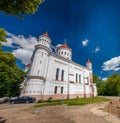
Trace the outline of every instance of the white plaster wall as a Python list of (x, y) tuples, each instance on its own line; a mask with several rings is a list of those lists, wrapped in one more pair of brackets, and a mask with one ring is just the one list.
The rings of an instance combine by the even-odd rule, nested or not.
[(44, 74), (47, 61), (48, 57), (48, 54), (46, 50), (42, 49), (37, 49), (39, 50), (36, 50), (34, 57), (34, 59), (31, 65), (30, 72), (30, 76), (39, 76), (44, 77)]
[(70, 84), (70, 89), (69, 94), (84, 94), (84, 88), (83, 84), (78, 84), (80, 85), (76, 84)]
[(58, 87), (57, 94), (61, 94), (61, 87), (63, 87), (63, 94), (67, 94), (67, 83), (58, 82), (54, 81), (50, 82), (52, 81), (46, 81), (45, 89), (44, 94), (47, 95), (54, 95), (54, 90), (56, 85)]
[(39, 79), (31, 79), (28, 81), (27, 82), (25, 90), (25, 94), (30, 95), (41, 95), (43, 92), (44, 85), (43, 81), (42, 81)]
[(49, 65), (47, 75), (47, 80), (53, 81), (56, 80), (56, 69), (59, 68), (59, 79), (57, 80), (61, 81), (61, 74), (63, 69), (64, 71), (64, 80), (62, 81), (68, 82), (68, 63), (59, 59), (54, 58), (56, 57), (51, 56), (49, 61)]
[(93, 87), (94, 87), (94, 96), (97, 96), (97, 88), (95, 83)]

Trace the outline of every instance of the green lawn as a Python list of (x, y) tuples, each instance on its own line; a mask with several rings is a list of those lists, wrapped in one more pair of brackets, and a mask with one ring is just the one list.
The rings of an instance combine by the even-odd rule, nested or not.
[(82, 106), (80, 105), (85, 105), (95, 103), (100, 103), (108, 101), (109, 101), (111, 100), (103, 97), (95, 97), (93, 98), (80, 98), (76, 99), (62, 100), (52, 100), (44, 101), (37, 103), (36, 103), (35, 107), (47, 106), (60, 105), (65, 104), (69, 106), (79, 105)]

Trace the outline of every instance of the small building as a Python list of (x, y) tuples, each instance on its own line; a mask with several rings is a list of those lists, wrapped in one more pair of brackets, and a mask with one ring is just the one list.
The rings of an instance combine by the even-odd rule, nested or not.
[(93, 97), (97, 96), (97, 91), (96, 86), (93, 82), (92, 71), (92, 64), (90, 60), (86, 61), (86, 66), (83, 66), (79, 64), (72, 61), (72, 49), (65, 43), (57, 47), (55, 52), (52, 51), (51, 46), (51, 39), (48, 34), (49, 33), (46, 33), (39, 36), (39, 40), (37, 46), (36, 44), (35, 49), (31, 58), (31, 63), (27, 64), (25, 70), (27, 73), (27, 75), (24, 81), (22, 88), (21, 95), (24, 96), (30, 96), (34, 97), (38, 100), (46, 100), (50, 98), (57, 100), (60, 99), (67, 99), (78, 98), (89, 97)]

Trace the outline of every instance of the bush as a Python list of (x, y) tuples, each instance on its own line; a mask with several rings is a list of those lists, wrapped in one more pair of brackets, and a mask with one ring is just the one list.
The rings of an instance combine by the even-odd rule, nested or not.
[(49, 97), (47, 101), (47, 102), (51, 102), (52, 101), (52, 97)]

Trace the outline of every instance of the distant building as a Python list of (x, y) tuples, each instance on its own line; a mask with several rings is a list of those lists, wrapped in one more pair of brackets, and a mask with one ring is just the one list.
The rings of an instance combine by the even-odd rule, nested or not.
[(21, 93), (22, 96), (31, 96), (36, 97), (37, 100), (47, 100), (47, 99), (52, 97), (52, 99), (63, 99), (61, 98), (68, 99), (75, 98), (90, 97), (94, 97), (97, 95), (96, 86), (93, 82), (92, 73), (92, 64), (89, 59), (86, 64), (86, 67), (76, 63), (72, 61), (72, 50), (67, 46), (66, 42), (62, 45), (58, 46), (54, 54), (53, 50), (52, 52), (51, 45), (51, 40), (48, 34), (46, 33), (42, 35), (40, 35), (38, 44), (36, 45), (31, 59), (31, 63), (27, 65), (26, 66), (25, 71), (27, 72), (27, 76), (24, 81)]

